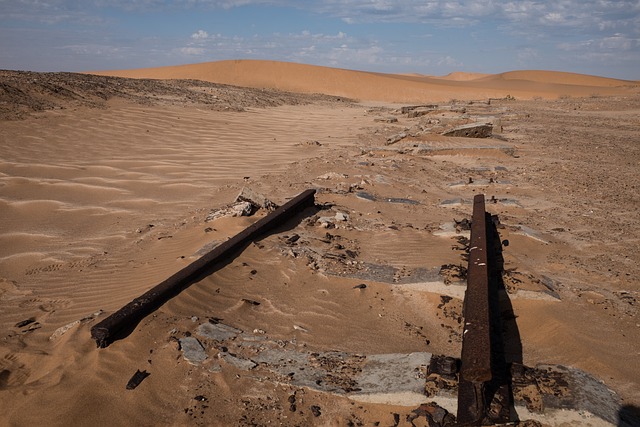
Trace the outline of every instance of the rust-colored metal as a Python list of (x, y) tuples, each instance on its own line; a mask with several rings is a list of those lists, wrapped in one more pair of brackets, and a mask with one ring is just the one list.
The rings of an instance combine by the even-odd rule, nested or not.
[(487, 220), (484, 195), (476, 195), (474, 198), (467, 278), (467, 287), (465, 295), (463, 312), (464, 322), (461, 362), (461, 374), (458, 404), (458, 420), (464, 423), (482, 420), (485, 410), (483, 384), (492, 379), (491, 353), (491, 331), (489, 297), (489, 285)]
[(270, 230), (282, 224), (307, 207), (314, 206), (315, 189), (310, 189), (301, 193), (271, 213), (256, 222), (238, 234), (216, 247), (208, 253), (126, 305), (96, 325), (91, 330), (91, 334), (97, 345), (102, 348), (108, 346), (118, 335), (122, 335), (135, 326), (145, 317), (187, 287), (209, 275), (223, 263), (249, 243)]
[(485, 204), (484, 195), (475, 195), (474, 200), (467, 277), (467, 286), (464, 303), (464, 327), (462, 349), (462, 363), (461, 374), (465, 380), (475, 382), (485, 382), (491, 380), (492, 375), (491, 368), (489, 289), (487, 234)]

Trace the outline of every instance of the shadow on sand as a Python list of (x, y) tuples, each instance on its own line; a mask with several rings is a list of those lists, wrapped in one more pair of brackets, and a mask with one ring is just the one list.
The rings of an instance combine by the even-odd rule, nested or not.
[(487, 213), (486, 217), (487, 225), (487, 239), (489, 278), (489, 299), (491, 330), (491, 347), (492, 379), (485, 387), (485, 401), (490, 403), (487, 408), (487, 417), (494, 422), (505, 422), (517, 420), (513, 399), (511, 368), (513, 364), (522, 364), (523, 360), (522, 343), (512, 304), (503, 281), (504, 261), (502, 249), (503, 245), (508, 245), (508, 241), (502, 241), (497, 226), (499, 222), (498, 218)]

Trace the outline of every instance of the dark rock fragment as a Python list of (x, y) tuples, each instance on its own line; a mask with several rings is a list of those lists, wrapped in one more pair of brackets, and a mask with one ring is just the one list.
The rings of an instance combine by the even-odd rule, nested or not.
[(137, 370), (136, 372), (127, 383), (126, 388), (128, 390), (132, 390), (139, 386), (142, 381), (151, 374), (146, 371), (147, 370), (143, 371)]
[(315, 417), (319, 417), (321, 414), (321, 409), (320, 407), (316, 405), (312, 405), (310, 408), (310, 409), (312, 413)]

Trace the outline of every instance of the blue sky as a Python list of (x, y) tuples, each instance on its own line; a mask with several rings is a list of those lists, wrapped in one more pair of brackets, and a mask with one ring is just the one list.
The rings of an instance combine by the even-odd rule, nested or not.
[(0, 69), (17, 69), (39, 71), (77, 71), (150, 67), (231, 59), (268, 59), (380, 72), (443, 75), (453, 71), (493, 73), (521, 69), (550, 69), (636, 80), (640, 79), (640, 1), (576, 0), (534, 1), (463, 0), (457, 1), (365, 0), (55, 0), (0, 0)]

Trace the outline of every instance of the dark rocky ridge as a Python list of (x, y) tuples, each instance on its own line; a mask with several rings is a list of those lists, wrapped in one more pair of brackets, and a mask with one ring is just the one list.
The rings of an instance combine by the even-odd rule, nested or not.
[(246, 108), (260, 108), (284, 105), (297, 105), (323, 101), (334, 102), (347, 101), (343, 98), (319, 94), (299, 94), (269, 89), (244, 88), (194, 80), (169, 80), (135, 79), (62, 72), (50, 73), (0, 70), (0, 120), (11, 120), (22, 119), (34, 113), (43, 111), (78, 107), (105, 108), (108, 101), (115, 99), (120, 99), (143, 105), (194, 105), (214, 111), (242, 111)]

